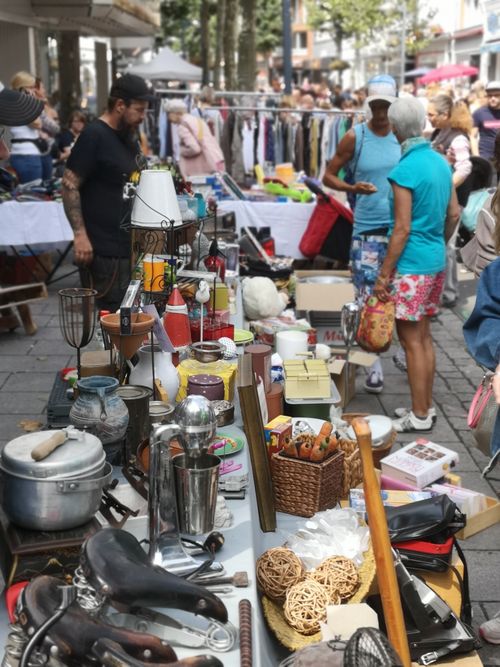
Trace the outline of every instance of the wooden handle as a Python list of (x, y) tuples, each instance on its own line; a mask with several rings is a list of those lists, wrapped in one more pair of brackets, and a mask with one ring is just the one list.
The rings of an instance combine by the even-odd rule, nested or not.
[(367, 421), (362, 418), (355, 418), (352, 422), (352, 426), (355, 433), (360, 451), (363, 468), (363, 485), (371, 539), (375, 558), (381, 599), (388, 638), (401, 660), (404, 667), (411, 667), (411, 662), (407, 636), (398, 584), (391, 547), (386, 518), (379, 487), (373, 463), (371, 430)]
[(63, 431), (58, 431), (40, 443), (31, 451), (32, 460), (39, 461), (45, 458), (66, 441), (67, 437), (66, 433)]

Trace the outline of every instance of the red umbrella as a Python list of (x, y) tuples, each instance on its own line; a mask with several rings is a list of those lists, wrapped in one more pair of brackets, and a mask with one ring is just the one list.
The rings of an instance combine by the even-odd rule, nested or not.
[(472, 66), (461, 64), (447, 64), (432, 70), (419, 79), (420, 83), (425, 84), (450, 79), (461, 77), (465, 77), (477, 75), (479, 71), (478, 68)]

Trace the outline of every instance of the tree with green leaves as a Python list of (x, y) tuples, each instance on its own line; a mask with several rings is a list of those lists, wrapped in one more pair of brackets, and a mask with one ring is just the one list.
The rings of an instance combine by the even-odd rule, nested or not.
[(256, 35), (256, 51), (266, 57), (270, 55), (273, 50), (282, 45), (283, 34), (282, 33), (282, 27), (281, 0), (257, 0)]
[(336, 57), (340, 59), (342, 55), (342, 47), (344, 40), (354, 37), (358, 42), (371, 34), (387, 22), (386, 12), (382, 11), (383, 0), (357, 0), (351, 3), (344, 0), (322, 0), (318, 2), (314, 0), (308, 0), (307, 4), (308, 12), (308, 23), (312, 29), (330, 34), (336, 46)]
[(216, 2), (208, 5), (209, 12), (202, 11), (201, 0), (177, 1), (179, 0), (162, 0), (160, 5), (161, 21), (161, 28), (160, 43), (169, 45), (172, 49), (191, 62), (202, 65), (202, 48), (200, 34), (207, 34), (210, 30), (210, 24), (201, 26), (201, 20), (210, 21)]

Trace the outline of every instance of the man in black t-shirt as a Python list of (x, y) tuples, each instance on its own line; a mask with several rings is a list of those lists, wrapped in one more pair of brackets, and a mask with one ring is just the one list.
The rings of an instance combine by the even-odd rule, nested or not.
[(130, 217), (129, 203), (123, 199), (123, 189), (133, 173), (141, 167), (141, 153), (137, 130), (144, 118), (149, 101), (155, 99), (142, 77), (126, 74), (116, 81), (111, 88), (107, 109), (100, 118), (88, 125), (78, 138), (67, 161), (62, 182), (62, 193), (65, 212), (74, 232), (74, 258), (79, 267), (82, 285), (98, 290), (97, 304), (114, 311), (118, 308), (130, 280), (130, 245), (129, 234), (124, 228)]

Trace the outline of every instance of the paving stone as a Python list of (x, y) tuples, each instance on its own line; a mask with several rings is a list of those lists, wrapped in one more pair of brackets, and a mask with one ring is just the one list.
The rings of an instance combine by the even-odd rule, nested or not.
[(22, 336), (15, 332), (13, 333), (0, 334), (0, 354), (3, 358), (6, 355), (24, 356), (30, 353), (36, 344), (36, 340), (34, 340), (30, 337), (23, 334)]
[(493, 550), (475, 550), (467, 551), (466, 557), (469, 570), (470, 584), (470, 588), (474, 590), (474, 601), (495, 601), (500, 600), (500, 577), (496, 576), (500, 569), (500, 552), (497, 548)]
[(10, 440), (26, 433), (19, 423), (22, 420), (29, 420), (38, 421), (45, 425), (46, 421), (44, 415), (32, 413), (24, 412), (21, 414), (16, 414), (2, 415), (0, 419), (1, 423), (1, 441), (3, 445)]
[(47, 403), (48, 395), (47, 391), (35, 392), (23, 391), (21, 392), (4, 392), (0, 404), (0, 414), (5, 415), (14, 414), (18, 415), (31, 414), (43, 414)]
[(474, 550), (485, 551), (498, 549), (498, 545), (500, 544), (500, 522), (464, 540), (460, 540), (460, 546), (467, 551)]
[(50, 356), (44, 355), (43, 357), (31, 356), (6, 355), (0, 350), (0, 369), (3, 371), (18, 371), (45, 372), (51, 372), (55, 373), (58, 369), (71, 366), (70, 360), (73, 358), (65, 354), (64, 356), (58, 355)]
[(33, 373), (29, 371), (25, 371), (23, 372), (11, 373), (9, 378), (4, 386), (4, 390), (11, 391), (44, 392), (51, 391), (54, 381), (55, 374), (53, 372), (39, 373)]
[(30, 355), (35, 356), (45, 356), (60, 355), (63, 348), (64, 349), (71, 353), (71, 348), (64, 341), (60, 340), (38, 340), (34, 346), (29, 352)]
[(462, 403), (453, 395), (449, 393), (439, 399), (436, 398), (436, 402), (447, 417), (460, 416), (464, 416), (464, 409)]
[[(0, 372), (0, 389), (3, 387), (10, 374), (9, 372)], [(0, 367), (3, 368), (3, 365), (1, 365), (1, 359), (0, 361)]]
[(462, 379), (456, 378), (450, 378), (446, 380), (447, 383), (451, 391), (459, 398), (465, 394), (470, 394), (470, 385), (475, 389), (477, 388), (476, 384), (467, 378), (463, 377)]

